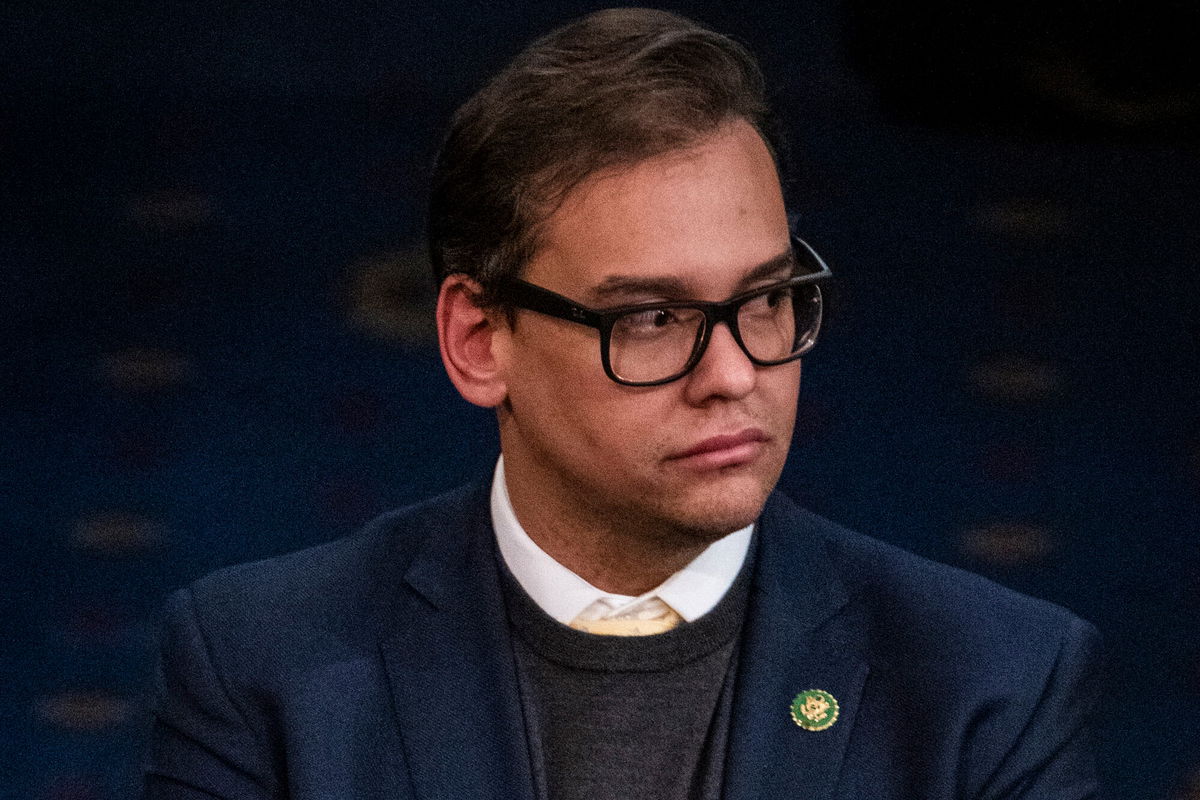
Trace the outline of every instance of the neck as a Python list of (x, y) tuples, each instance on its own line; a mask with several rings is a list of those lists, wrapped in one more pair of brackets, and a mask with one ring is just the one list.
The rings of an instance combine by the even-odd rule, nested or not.
[(573, 503), (562, 502), (555, 496), (540, 489), (536, 482), (523, 480), (519, 470), (512, 470), (506, 458), (505, 483), (517, 519), (530, 538), (544, 551), (558, 562), (594, 586), (608, 593), (635, 596), (652, 590), (693, 560), (711, 543), (709, 539), (651, 522), (629, 518), (613, 518), (612, 512), (601, 514)]

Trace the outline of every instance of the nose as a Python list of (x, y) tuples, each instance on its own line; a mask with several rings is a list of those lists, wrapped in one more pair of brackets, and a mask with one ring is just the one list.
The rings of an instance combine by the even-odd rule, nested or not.
[(720, 322), (712, 330), (706, 350), (694, 369), (686, 378), (685, 392), (690, 403), (700, 405), (709, 402), (712, 398), (741, 399), (754, 389), (757, 379), (757, 369), (737, 343), (726, 324)]

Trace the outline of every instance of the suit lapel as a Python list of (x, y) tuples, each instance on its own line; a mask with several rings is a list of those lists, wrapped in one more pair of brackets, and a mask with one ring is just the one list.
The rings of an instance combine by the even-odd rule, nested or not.
[[(731, 800), (757, 800), (779, 797), (828, 800), (836, 787), (868, 668), (865, 656), (865, 631), (825, 550), (798, 509), (781, 496), (774, 495), (762, 514), (754, 585), (739, 662), (727, 765), (725, 797)], [(837, 720), (825, 730), (806, 730), (793, 721), (789, 712), (794, 696), (810, 689), (826, 691), (836, 699), (839, 709)]]
[(446, 514), (428, 524), (426, 531), (406, 531), (403, 535), (425, 535), (424, 547), (384, 597), (382, 649), (408, 765), (416, 795), (423, 800), (459, 800), (463, 798), (532, 800), (533, 784), (512, 650), (496, 565), (485, 485), (476, 488), (455, 507), (445, 504)]

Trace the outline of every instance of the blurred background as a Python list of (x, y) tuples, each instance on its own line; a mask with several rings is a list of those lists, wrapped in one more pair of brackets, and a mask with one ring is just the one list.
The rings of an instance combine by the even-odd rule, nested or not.
[[(376, 514), (485, 473), (497, 452), (491, 416), (460, 401), (442, 373), (432, 335), (432, 285), (421, 238), (429, 164), (450, 111), (533, 35), (601, 4), (583, 2), (211, 3), (8, 3), (0, 13), (0, 283), (3, 293), (3, 539), (0, 543), (2, 797), (77, 800), (135, 796), (160, 605), (166, 593), (221, 565), (278, 554), (346, 534)], [(669, 5), (743, 40), (760, 56), (793, 145), (790, 198), (798, 229), (836, 271), (827, 329), (807, 364), (795, 444), (782, 488), (814, 510), (857, 529), (1067, 606), (1101, 627), (1109, 649), (1108, 680), (1100, 711), (1102, 768), (1114, 798), (1200, 798), (1200, 291), (1198, 7), (1192, 3), (815, 0), (783, 6), (698, 2)]]

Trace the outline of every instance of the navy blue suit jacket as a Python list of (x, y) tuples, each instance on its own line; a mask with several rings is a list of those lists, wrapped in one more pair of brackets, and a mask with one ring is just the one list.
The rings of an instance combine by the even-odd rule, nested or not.
[[(419, 798), (423, 800), (534, 800), (529, 759), (484, 484), (384, 516), (353, 537), (290, 555), (221, 571), (172, 596), (168, 609), (146, 787), (148, 798)], [(758, 553), (738, 672), (727, 757), (725, 795), (729, 800), (864, 798), (1085, 798), (1097, 793), (1086, 723), (1096, 688), (1097, 637), (1091, 627), (1058, 607), (1018, 595), (974, 575), (934, 564), (815, 517), (776, 493), (760, 517)], [(841, 703), (837, 723), (823, 731), (802, 730), (788, 715), (791, 699), (806, 689), (825, 689)]]

